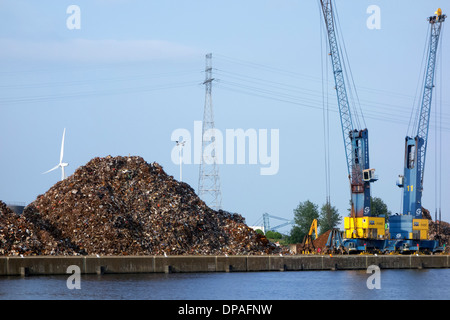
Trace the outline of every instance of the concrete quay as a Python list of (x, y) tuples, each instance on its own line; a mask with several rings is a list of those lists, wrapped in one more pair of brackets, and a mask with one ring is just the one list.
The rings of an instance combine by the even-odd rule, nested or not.
[(376, 265), (383, 269), (413, 269), (436, 268), (450, 268), (450, 255), (377, 255), (338, 255), (334, 256), (322, 255), (305, 255), (283, 256), (276, 255), (248, 256), (241, 256), (103, 256), (58, 256), (0, 257), (0, 276), (60, 275), (71, 273), (67, 272), (68, 266), (77, 266), (82, 274), (104, 274), (151, 273), (228, 272), (286, 271), (331, 270), (363, 270), (372, 265)]

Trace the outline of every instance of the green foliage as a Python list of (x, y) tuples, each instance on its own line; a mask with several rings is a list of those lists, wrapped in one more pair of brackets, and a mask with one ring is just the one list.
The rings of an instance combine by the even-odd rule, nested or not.
[(328, 202), (321, 207), (320, 216), (318, 220), (318, 224), (320, 225), (320, 234), (322, 234), (327, 231), (338, 226), (342, 219), (338, 212), (338, 210)]
[(298, 243), (302, 243), (304, 236), (304, 235), (301, 230), (298, 226), (293, 226), (290, 232), (290, 234), (287, 240), (287, 242), (293, 244)]
[(260, 229), (256, 229), (255, 231), (257, 234), (264, 235), (264, 232)]
[[(391, 211), (389, 211), (387, 206), (381, 198), (377, 197), (371, 197), (371, 215), (374, 217), (383, 217), (387, 218), (392, 214)], [(349, 216), (351, 215), (351, 201), (349, 201), (348, 217)]]
[(268, 239), (273, 239), (278, 240), (282, 238), (282, 234), (278, 232), (269, 230), (269, 231), (265, 232), (267, 233), (265, 234)]
[(391, 211), (389, 211), (387, 206), (383, 201), (381, 198), (375, 197), (371, 197), (371, 204), (372, 216), (379, 217), (383, 217), (387, 218), (392, 214)]
[(308, 200), (300, 203), (294, 211), (294, 220), (295, 224), (298, 229), (294, 231), (296, 238), (300, 237), (300, 242), (302, 242), (305, 235), (307, 235), (314, 219), (318, 219), (319, 217), (318, 205), (315, 204)]

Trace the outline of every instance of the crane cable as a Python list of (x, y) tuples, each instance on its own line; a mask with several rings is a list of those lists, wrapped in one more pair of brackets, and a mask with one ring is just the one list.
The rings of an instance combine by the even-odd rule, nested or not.
[[(439, 49), (439, 53), (437, 59), (438, 68), (439, 76), (439, 90), (435, 100), (435, 157), (435, 223), (437, 223), (438, 217), (438, 211), (439, 213), (439, 225), (441, 220), (442, 190), (442, 124), (442, 103), (443, 71), (442, 44)], [(443, 32), (443, 28), (442, 26), (441, 35)], [(438, 225), (435, 226), (438, 228)]]
[(424, 67), (426, 59), (428, 59), (429, 52), (427, 49), (429, 45), (429, 41), (431, 31), (428, 29), (426, 36), (423, 52), (421, 65), (420, 70), (421, 74), (423, 71), (423, 75), (419, 77), (414, 98), (413, 107), (411, 111), (410, 117), (408, 125), (407, 135), (411, 137), (415, 136), (417, 131), (418, 121), (420, 110), (421, 97), (423, 96), (423, 90), (425, 82), (426, 74), (426, 70)]
[[(353, 106), (353, 114), (352, 118), (355, 122), (354, 125), (361, 129), (363, 124), (366, 129), (367, 127), (356, 87), (346, 47), (344, 39), (341, 35), (342, 33), (340, 20), (339, 16), (334, 0), (332, 0), (333, 11), (336, 18), (335, 21), (336, 28), (335, 29), (337, 41), (340, 43), (339, 48), (340, 54), (342, 58), (341, 61), (344, 71), (345, 78), (348, 85), (347, 88), (349, 96), (349, 106)], [(362, 123), (359, 121), (361, 117)]]
[[(329, 133), (329, 100), (328, 87), (329, 83), (328, 74), (328, 59), (327, 54), (324, 54), (324, 41), (325, 43), (326, 53), (330, 52), (329, 51), (329, 47), (325, 37), (324, 38), (325, 31), (322, 19), (319, 19), (320, 28), (320, 32), (321, 64), (321, 74), (322, 96), (322, 112), (323, 128), (324, 150), (325, 183), (326, 203), (330, 205), (330, 192), (331, 194), (330, 185), (330, 162)], [(320, 1), (318, 1), (319, 17), (320, 18), (322, 11)]]
[[(441, 45), (440, 48), (440, 59), (441, 63), (440, 72), (440, 89), (439, 87), (440, 95), (439, 99), (440, 109), (440, 113), (439, 120), (440, 118), (439, 129), (439, 183), (439, 226), (440, 226), (442, 202), (442, 111), (443, 79), (443, 73), (444, 65), (443, 67), (444, 61), (442, 51), (444, 50), (442, 49), (443, 45)], [(441, 35), (444, 34), (444, 26), (443, 24), (441, 31)]]

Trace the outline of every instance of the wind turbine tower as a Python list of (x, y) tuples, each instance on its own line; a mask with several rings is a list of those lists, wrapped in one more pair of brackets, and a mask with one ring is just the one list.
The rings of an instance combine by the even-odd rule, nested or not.
[(59, 164), (54, 167), (51, 169), (43, 173), (44, 174), (48, 173), (55, 170), (59, 168), (61, 168), (62, 174), (61, 181), (65, 179), (66, 178), (65, 173), (65, 169), (63, 169), (69, 165), (69, 164), (63, 162), (64, 148), (65, 133), (66, 129), (64, 128), (62, 140), (62, 142), (60, 154), (60, 159)]

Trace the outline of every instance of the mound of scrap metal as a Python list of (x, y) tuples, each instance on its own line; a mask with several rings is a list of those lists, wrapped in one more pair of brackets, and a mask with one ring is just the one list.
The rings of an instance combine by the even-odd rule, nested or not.
[[(140, 157), (109, 157), (95, 158), (84, 166), (78, 168), (73, 175), (57, 183), (25, 208), (21, 221), (32, 226), (27, 230), (34, 230), (21, 250), (15, 249), (21, 254), (64, 255), (92, 254), (105, 255), (165, 255), (269, 254), (278, 253), (282, 250), (248, 227), (241, 215), (212, 210), (199, 198), (188, 184), (176, 181), (172, 176), (167, 175), (158, 163), (148, 164)], [(15, 231), (22, 240), (26, 238), (22, 227)], [(7, 247), (3, 248), (3, 254), (12, 254)]]
[(441, 245), (445, 244), (446, 246), (446, 252), (449, 252), (449, 248), (448, 246), (450, 243), (450, 223), (443, 221), (439, 221), (435, 222), (430, 220), (429, 225), (429, 239), (434, 240), (439, 240), (439, 241)]
[(328, 240), (329, 235), (331, 231), (330, 229), (319, 236), (318, 238), (314, 240), (314, 246), (316, 249), (316, 250), (320, 248), (320, 252), (325, 252), (326, 250), (326, 244)]
[(430, 211), (425, 208), (422, 207), (423, 214), (424, 218), (428, 219), (429, 221), (429, 240), (438, 240), (442, 246), (444, 244), (447, 246), (446, 250), (448, 253), (448, 244), (450, 244), (450, 223), (443, 221), (433, 221), (431, 215)]
[(20, 216), (12, 211), (4, 202), (0, 201), (0, 255), (17, 255), (25, 253), (34, 254), (40, 253), (43, 249), (42, 243), (40, 239), (51, 241), (52, 237), (43, 230), (37, 230), (32, 223), (29, 222), (24, 216)]

